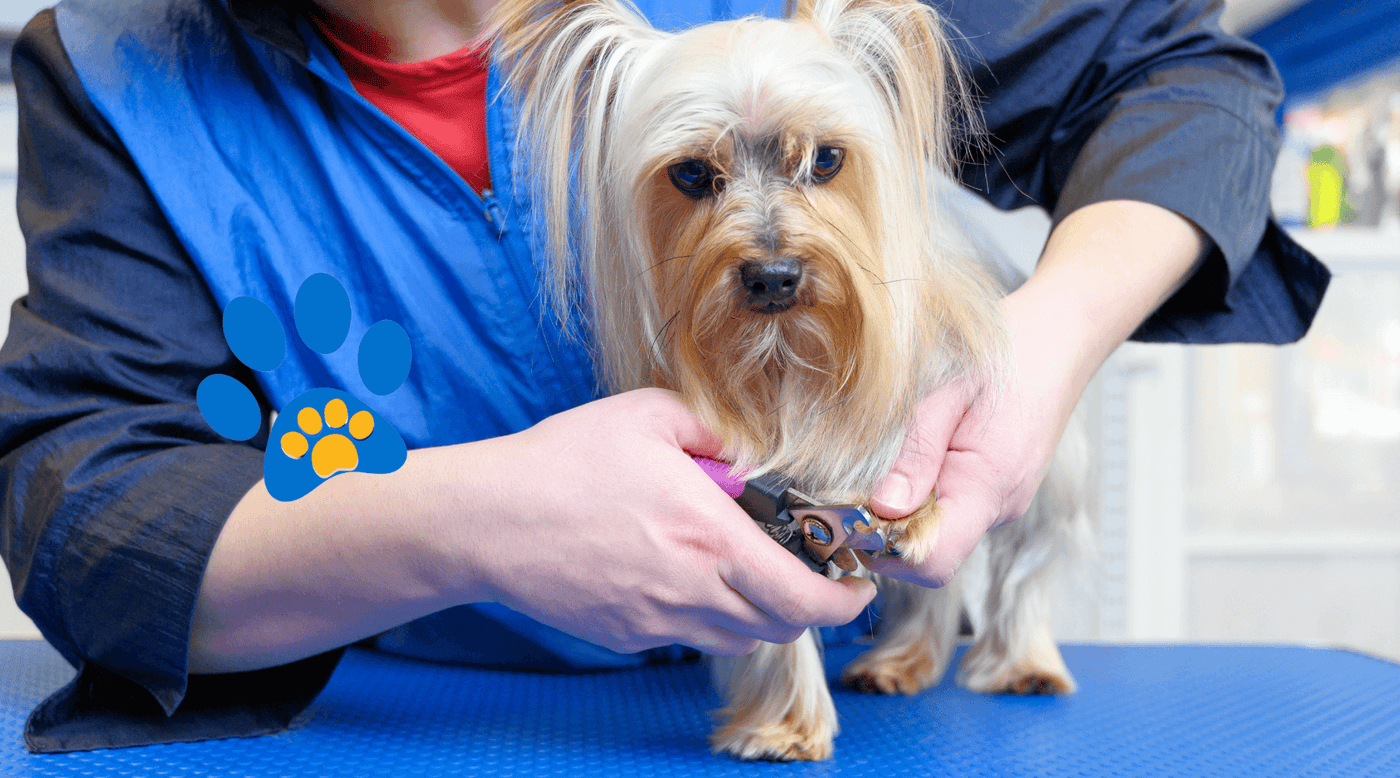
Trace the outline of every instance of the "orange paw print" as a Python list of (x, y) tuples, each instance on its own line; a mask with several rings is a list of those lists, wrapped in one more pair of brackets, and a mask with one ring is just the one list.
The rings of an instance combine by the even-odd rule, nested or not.
[[(291, 459), (299, 460), (310, 451), (312, 468), (319, 477), (327, 478), (338, 472), (353, 471), (359, 464), (358, 450), (352, 440), (363, 441), (374, 432), (374, 417), (369, 411), (361, 410), (350, 416), (345, 402), (339, 398), (334, 398), (325, 404), (322, 414), (312, 407), (304, 407), (297, 414), (298, 429), (283, 433), (280, 442), (283, 453)], [(343, 428), (347, 434), (330, 433), (316, 441), (313, 447), (309, 439), (314, 439), (326, 429), (337, 430)]]

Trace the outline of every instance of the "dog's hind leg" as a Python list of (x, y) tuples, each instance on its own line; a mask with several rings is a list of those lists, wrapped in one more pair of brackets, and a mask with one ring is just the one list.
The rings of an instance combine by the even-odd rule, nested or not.
[(726, 701), (726, 706), (717, 715), (721, 723), (710, 738), (715, 753), (727, 753), (746, 760), (815, 761), (831, 758), (834, 739), (839, 729), (816, 636), (811, 629), (790, 645), (763, 643), (749, 656), (711, 660), (716, 685)]
[(937, 684), (943, 677), (955, 647), (961, 611), (960, 583), (956, 580), (938, 590), (878, 576), (878, 582), (885, 603), (874, 647), (859, 656), (844, 669), (842, 679), (846, 685), (864, 692), (911, 695)]
[[(1028, 512), (1022, 517), (988, 533), (983, 542), (988, 547), (987, 588), (982, 609), (972, 617), (976, 639), (961, 661), (956, 681), (971, 691), (986, 693), (1046, 694), (1072, 694), (1076, 687), (1051, 633), (1046, 595), (1054, 572), (1085, 545), (1086, 531), (1080, 496), (1084, 478), (1078, 471), (1079, 457), (1064, 445)], [(1079, 432), (1072, 429), (1066, 439)]]

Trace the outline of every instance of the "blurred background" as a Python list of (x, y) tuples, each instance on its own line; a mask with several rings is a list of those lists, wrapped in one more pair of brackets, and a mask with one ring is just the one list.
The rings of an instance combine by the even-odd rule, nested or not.
[[(1296, 346), (1188, 347), (1129, 344), (1115, 354), (1089, 389), (1082, 409), (1096, 446), (1097, 473), (1093, 511), (1098, 553), (1065, 583), (1057, 613), (1062, 640), (1279, 642), (1348, 647), (1400, 661), (1400, 0), (1228, 0), (1223, 24), (1262, 45), (1276, 60), (1290, 93), (1280, 117), (1285, 139), (1274, 181), (1274, 212), (1301, 243), (1322, 258), (1336, 275), (1311, 333)], [(8, 68), (10, 44), (21, 26), (47, 2), (0, 0), (0, 203), (0, 339), (8, 328), (8, 303), (26, 292), (22, 239), (15, 221), (16, 108)], [(1044, 213), (1032, 209), (1003, 215), (987, 207), (978, 210), (991, 231), (1028, 267), (1033, 265), (1049, 226)], [(38, 636), (0, 584), (0, 637)]]

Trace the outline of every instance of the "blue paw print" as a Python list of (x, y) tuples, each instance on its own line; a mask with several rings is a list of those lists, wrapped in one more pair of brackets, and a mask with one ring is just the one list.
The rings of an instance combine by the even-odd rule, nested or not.
[[(379, 420), (365, 404), (342, 390), (318, 388), (302, 393), (281, 410), (273, 424), (264, 463), (264, 480), (270, 495), (283, 502), (301, 498), (329, 478), (344, 472), (391, 473), (406, 461), (406, 444), (389, 423)], [(342, 347), (350, 327), (350, 302), (344, 287), (330, 275), (316, 274), (307, 279), (297, 291), (294, 310), (296, 328), (302, 342), (313, 350), (326, 355)], [(223, 319), (225, 338), (234, 355), (248, 367), (263, 372), (276, 369), (284, 360), (287, 345), (284, 330), (271, 308), (253, 297), (237, 297), (226, 306)], [(259, 432), (262, 417), (252, 392), (234, 377), (216, 373), (203, 380), (197, 390), (197, 405), (214, 431), (232, 440), (247, 440)], [(378, 395), (387, 395), (402, 386), (411, 365), (411, 347), (406, 333), (398, 323), (386, 320), (373, 324), (361, 339), (358, 352), (358, 368), (365, 386)]]

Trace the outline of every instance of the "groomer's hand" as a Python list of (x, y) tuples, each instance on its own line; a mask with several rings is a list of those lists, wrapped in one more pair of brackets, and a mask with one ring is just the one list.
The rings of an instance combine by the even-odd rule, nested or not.
[(474, 534), (468, 554), (480, 562), (479, 578), (494, 600), (566, 632), (623, 653), (680, 642), (720, 656), (752, 652), (760, 640), (779, 643), (793, 642), (807, 627), (845, 624), (874, 597), (874, 585), (863, 579), (830, 580), (813, 572), (774, 542), (694, 463), (690, 454), (718, 457), (721, 445), (669, 391), (641, 390), (602, 399), (549, 418), (528, 430), (499, 440), (501, 469), (490, 479), (517, 486), (495, 496), (499, 522)]
[(876, 572), (929, 586), (945, 585), (988, 529), (1024, 515), (1045, 475), (1059, 439), (1081, 391), (1069, 379), (1071, 373), (1052, 361), (1056, 343), (1044, 342), (1060, 330), (1025, 321), (1011, 300), (1004, 311), (1011, 330), (1012, 359), (999, 389), (976, 396), (965, 384), (952, 384), (939, 389), (922, 402), (893, 473), (876, 490), (871, 505), (882, 518), (905, 517), (925, 501), (936, 483), (942, 518), (932, 556), (917, 566), (885, 559), (871, 561), (869, 566)]
[(1069, 215), (1053, 232), (1033, 276), (1002, 303), (1012, 351), (999, 387), (980, 394), (962, 384), (947, 385), (926, 398), (890, 476), (873, 492), (872, 507), (884, 519), (901, 519), (923, 504), (937, 483), (942, 520), (933, 554), (917, 566), (893, 559), (876, 559), (869, 565), (875, 572), (933, 587), (945, 584), (988, 529), (1023, 516), (1044, 477), (1061, 435), (1086, 384), (1114, 349), (1178, 288), (1200, 262), (1209, 243), (1194, 224), (1171, 211), (1139, 201), (1109, 201), (1086, 206)]

